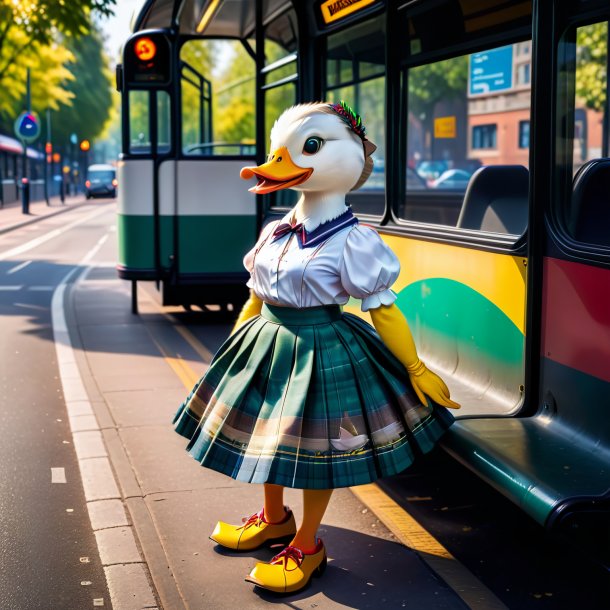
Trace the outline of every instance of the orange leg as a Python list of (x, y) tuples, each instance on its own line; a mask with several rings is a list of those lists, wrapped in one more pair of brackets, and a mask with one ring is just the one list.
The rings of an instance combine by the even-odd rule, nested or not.
[(328, 505), (333, 491), (331, 488), (326, 490), (303, 490), (303, 498), (304, 504), (303, 521), (294, 538), (290, 545), (306, 551), (313, 549), (316, 545), (316, 534)]
[(283, 520), (285, 516), (284, 504), (283, 500), (284, 486), (265, 483), (264, 486), (264, 510), (266, 521), (273, 523), (277, 523)]

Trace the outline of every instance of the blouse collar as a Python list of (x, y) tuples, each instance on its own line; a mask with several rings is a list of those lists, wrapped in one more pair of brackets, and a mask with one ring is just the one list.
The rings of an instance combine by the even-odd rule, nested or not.
[(298, 243), (300, 248), (306, 248), (315, 246), (330, 238), (334, 234), (347, 227), (358, 223), (358, 219), (353, 214), (349, 207), (343, 214), (332, 220), (320, 224), (313, 231), (307, 231), (303, 223), (293, 224), (293, 211), (289, 212), (280, 222), (276, 227), (273, 232), (271, 241), (273, 242), (288, 234), (295, 233), (297, 237)]

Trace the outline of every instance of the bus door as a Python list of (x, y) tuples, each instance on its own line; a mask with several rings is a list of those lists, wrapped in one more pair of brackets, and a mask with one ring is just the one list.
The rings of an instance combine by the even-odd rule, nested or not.
[(222, 285), (245, 283), (246, 277), (242, 259), (256, 237), (256, 199), (239, 176), (241, 167), (255, 162), (255, 62), (247, 41), (198, 38), (182, 40), (179, 49), (179, 75), (177, 140), (179, 144), (175, 162), (163, 164), (160, 169), (160, 185), (163, 203), (161, 213), (172, 220), (172, 235), (167, 235), (173, 246), (172, 268), (176, 282), (185, 285), (191, 284), (208, 285), (209, 302), (214, 302), (210, 290), (223, 292)]

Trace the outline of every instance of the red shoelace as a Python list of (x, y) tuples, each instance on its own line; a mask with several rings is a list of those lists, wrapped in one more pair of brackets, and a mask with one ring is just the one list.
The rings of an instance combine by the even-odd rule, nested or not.
[[(300, 567), (304, 559), (304, 553), (298, 548), (291, 546), (286, 546), (281, 552), (271, 559), (270, 564), (277, 564), (283, 562), (283, 568), (287, 571), (293, 571)], [(291, 558), (296, 565), (292, 568), (288, 568), (288, 562)]]
[(254, 525), (260, 525), (260, 523), (267, 523), (264, 517), (264, 508), (260, 513), (256, 513), (247, 518), (242, 518), (243, 525), (236, 529), (246, 529)]

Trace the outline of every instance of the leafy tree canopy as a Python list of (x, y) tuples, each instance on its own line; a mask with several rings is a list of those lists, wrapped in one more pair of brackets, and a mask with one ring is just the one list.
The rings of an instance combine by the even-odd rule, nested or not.
[(416, 117), (424, 120), (430, 119), (435, 105), (442, 100), (465, 97), (468, 83), (468, 56), (462, 56), (417, 67), (409, 71), (409, 109)]
[(67, 41), (73, 60), (68, 67), (73, 78), (65, 84), (65, 91), (69, 99), (61, 101), (57, 113), (52, 114), (53, 140), (60, 146), (65, 144), (72, 133), (76, 133), (79, 140), (85, 139), (93, 140), (102, 133), (110, 117), (113, 105), (112, 92), (112, 77), (99, 32), (94, 29), (89, 35)]
[(606, 99), (606, 88), (607, 76), (606, 72), (607, 44), (607, 23), (603, 22), (579, 28), (577, 34), (576, 96), (589, 108), (599, 111), (603, 110)]
[[(26, 68), (30, 69), (32, 77), (32, 108), (36, 110), (43, 110), (49, 107), (54, 110), (58, 109), (60, 103), (69, 104), (74, 95), (64, 86), (74, 78), (66, 65), (75, 58), (68, 49), (55, 43), (48, 44), (32, 43), (23, 50), (18, 61), (10, 64), (1, 79), (0, 112), (0, 123), (5, 130), (10, 129), (13, 120), (24, 109), (24, 102), (26, 90)], [(26, 36), (22, 31), (15, 29), (9, 33), (5, 42), (6, 48), (11, 48), (21, 46)]]

